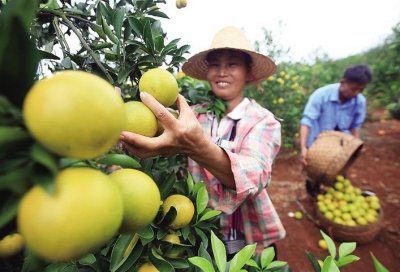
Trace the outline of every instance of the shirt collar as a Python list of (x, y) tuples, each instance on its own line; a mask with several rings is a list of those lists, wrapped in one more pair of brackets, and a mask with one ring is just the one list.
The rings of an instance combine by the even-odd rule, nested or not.
[(232, 111), (227, 114), (227, 118), (228, 117), (234, 120), (239, 120), (244, 116), (246, 108), (250, 104), (250, 100), (248, 98), (244, 98)]
[(329, 100), (332, 101), (340, 102), (339, 95), (339, 90), (340, 84), (338, 83), (335, 89), (330, 93)]

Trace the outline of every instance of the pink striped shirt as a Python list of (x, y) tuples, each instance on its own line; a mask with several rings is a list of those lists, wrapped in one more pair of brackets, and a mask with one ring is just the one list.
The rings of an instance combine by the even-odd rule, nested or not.
[[(212, 174), (189, 158), (189, 168), (195, 181), (204, 181), (209, 195), (209, 206), (217, 210), (221, 210), (221, 232), (227, 236), (231, 226), (230, 216), (238, 207), (242, 216), (243, 230), (247, 244), (257, 243), (257, 253), (260, 254), (265, 247), (285, 237), (286, 232), (273, 205), (267, 192), (266, 187), (270, 184), (272, 163), (280, 148), (281, 142), (281, 126), (272, 113), (253, 100), (245, 98), (234, 110), (229, 113), (218, 123), (213, 113), (196, 113), (199, 121), (208, 135), (225, 150), (231, 162), (231, 168), (234, 175), (236, 190), (229, 189), (221, 184)], [(235, 137), (233, 142), (228, 140), (235, 123), (237, 123)], [(193, 109), (201, 107), (201, 105), (195, 105)]]

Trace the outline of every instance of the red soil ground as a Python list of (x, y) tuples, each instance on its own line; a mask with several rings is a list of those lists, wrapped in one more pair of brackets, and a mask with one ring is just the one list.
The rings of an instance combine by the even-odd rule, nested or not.
[[(379, 197), (384, 215), (381, 232), (372, 242), (358, 246), (354, 253), (360, 260), (345, 267), (340, 271), (356, 271), (371, 272), (375, 271), (370, 253), (374, 254), (384, 266), (392, 272), (400, 271), (400, 217), (399, 213), (400, 207), (400, 121), (394, 120), (385, 121), (368, 121), (361, 130), (361, 136), (364, 142), (364, 148), (360, 155), (348, 171), (348, 177), (355, 186), (374, 192)], [(277, 243), (279, 260), (287, 261), (294, 272), (313, 271), (311, 264), (306, 255), (306, 250), (319, 258), (324, 259), (329, 252), (318, 247), (318, 242), (321, 238), (314, 210), (314, 202), (307, 196), (298, 156), (288, 150), (280, 153), (273, 167), (273, 176), (272, 183), (268, 190), (287, 231), (287, 237)], [(303, 210), (307, 213), (302, 220), (296, 220), (287, 213)], [(341, 243), (335, 240), (337, 246)]]

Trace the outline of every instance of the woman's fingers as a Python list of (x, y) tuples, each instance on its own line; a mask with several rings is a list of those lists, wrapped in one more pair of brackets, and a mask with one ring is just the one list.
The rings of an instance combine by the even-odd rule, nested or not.
[(141, 92), (140, 95), (141, 100), (146, 106), (150, 108), (155, 115), (158, 120), (162, 123), (164, 127), (174, 123), (175, 121), (176, 123), (176, 118), (169, 112), (167, 108), (166, 108), (156, 100), (153, 96), (146, 92)]

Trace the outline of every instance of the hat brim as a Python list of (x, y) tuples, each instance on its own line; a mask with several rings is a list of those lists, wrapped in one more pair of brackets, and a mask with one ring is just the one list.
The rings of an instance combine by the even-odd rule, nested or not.
[(270, 57), (260, 54), (256, 52), (243, 49), (234, 48), (226, 47), (220, 48), (214, 48), (203, 51), (196, 54), (189, 58), (187, 62), (182, 66), (182, 71), (187, 75), (194, 78), (201, 80), (206, 80), (208, 68), (206, 58), (209, 53), (215, 50), (223, 49), (227, 49), (241, 51), (251, 56), (252, 62), (250, 71), (251, 77), (250, 83), (257, 83), (266, 79), (270, 76), (276, 72), (277, 68), (276, 64)]

